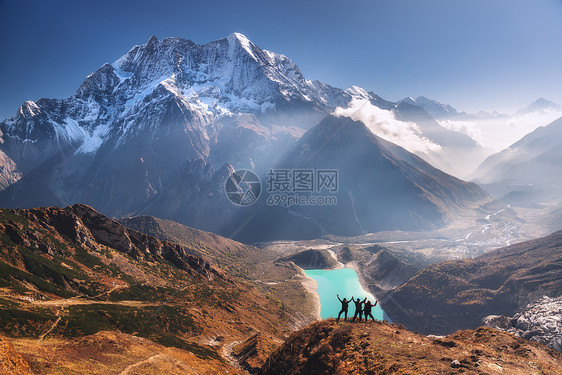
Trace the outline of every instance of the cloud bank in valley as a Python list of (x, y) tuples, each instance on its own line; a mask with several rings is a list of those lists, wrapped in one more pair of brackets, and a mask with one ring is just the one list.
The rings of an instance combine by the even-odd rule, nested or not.
[(478, 142), (483, 147), (498, 152), (508, 147), (529, 133), (541, 126), (545, 126), (549, 124), (562, 116), (562, 112), (553, 110), (542, 110), (523, 114), (516, 114), (512, 116), (503, 116), (482, 118), (478, 118), (467, 120), (443, 120), (439, 121), (440, 125), (448, 129), (457, 131), (468, 135)]
[(373, 134), (398, 145), (413, 153), (423, 153), (428, 154), (440, 150), (441, 146), (435, 143), (423, 136), (421, 131), (415, 123), (398, 121), (392, 111), (382, 109), (372, 104), (364, 99), (353, 99), (347, 108), (343, 108), (339, 107), (334, 111), (334, 115), (348, 117), (363, 122)]

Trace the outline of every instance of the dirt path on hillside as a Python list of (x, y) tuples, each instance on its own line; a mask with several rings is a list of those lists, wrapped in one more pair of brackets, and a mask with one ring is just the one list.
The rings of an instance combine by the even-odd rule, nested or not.
[(32, 304), (34, 305), (41, 306), (64, 307), (78, 305), (100, 304), (105, 305), (118, 305), (136, 307), (153, 306), (157, 306), (158, 304), (145, 303), (141, 301), (101, 301), (88, 299), (84, 299), (79, 297), (74, 297), (67, 299), (54, 300), (42, 301), (33, 301)]
[(40, 336), (39, 341), (40, 342), (50, 333), (54, 330), (62, 318), (60, 315), (60, 312), (64, 309), (60, 308), (56, 313), (57, 319), (52, 325), (47, 332)]

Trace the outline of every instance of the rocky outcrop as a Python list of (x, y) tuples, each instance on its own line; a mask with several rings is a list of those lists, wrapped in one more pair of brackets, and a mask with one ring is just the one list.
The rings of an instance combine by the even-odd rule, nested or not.
[(166, 241), (162, 241), (142, 233), (127, 228), (118, 222), (108, 218), (87, 206), (78, 204), (78, 205), (71, 206), (71, 210), (76, 213), (90, 230), (98, 242), (135, 256), (139, 258), (147, 258), (153, 260), (160, 258), (170, 261), (178, 267), (187, 271), (199, 273), (207, 278), (211, 278), (215, 276), (226, 278), (225, 274), (213, 267), (206, 261), (200, 257), (189, 253), (188, 249), (180, 245)]
[(331, 269), (337, 267), (338, 263), (337, 260), (326, 250), (310, 249), (308, 250), (302, 251), (287, 257), (282, 258), (280, 261), (291, 261), (300, 267), (304, 269)]
[(269, 357), (260, 374), (265, 375), (279, 375), (368, 374), (453, 374), (461, 373), (481, 374), (524, 374), (541, 372), (547, 374), (553, 374), (562, 372), (562, 355), (540, 344), (524, 340), (503, 332), (488, 328), (480, 328), (473, 330), (461, 331), (443, 338), (434, 338), (413, 333), (397, 325), (385, 323), (337, 324), (334, 319), (313, 324), (291, 335), (283, 345)]
[[(101, 245), (110, 247), (140, 260), (157, 262), (170, 261), (179, 268), (196, 275), (200, 275), (208, 279), (218, 276), (224, 279), (229, 279), (223, 272), (201, 257), (190, 253), (188, 249), (178, 244), (160, 240), (142, 233), (127, 228), (118, 222), (103, 215), (88, 206), (80, 204), (76, 204), (62, 209), (54, 207), (38, 208), (27, 210), (14, 210), (20, 215), (32, 222), (38, 224), (46, 229), (51, 230), (80, 244), (86, 249), (101, 251)], [(38, 233), (30, 230), (22, 223), (12, 221), (6, 224), (2, 224), (6, 233), (14, 242), (27, 247), (32, 247), (51, 255), (61, 251), (61, 247), (56, 245), (48, 236), (42, 236)]]
[(253, 335), (235, 348), (232, 354), (245, 370), (253, 374), (258, 373), (261, 368), (267, 359), (266, 353), (270, 353), (278, 347), (279, 343), (274, 340), (263, 333), (258, 333)]
[(513, 317), (493, 315), (488, 316), (483, 319), (482, 323), (486, 326), (506, 331), (520, 337), (533, 341), (541, 343), (557, 351), (562, 351), (562, 297), (556, 298), (550, 298), (544, 295), (544, 297), (527, 306), (523, 311), (516, 314)]
[(371, 290), (382, 291), (392, 290), (402, 285), (415, 275), (418, 269), (414, 266), (404, 263), (388, 250), (374, 246), (365, 250), (375, 253), (371, 259), (361, 267), (361, 272), (367, 280)]

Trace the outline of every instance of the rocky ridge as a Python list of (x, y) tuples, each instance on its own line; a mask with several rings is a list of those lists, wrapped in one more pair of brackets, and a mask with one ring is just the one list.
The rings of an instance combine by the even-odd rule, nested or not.
[(486, 317), (482, 320), (483, 325), (508, 332), (531, 341), (539, 342), (557, 351), (562, 351), (562, 297), (552, 298), (545, 296), (544, 297), (528, 305), (523, 311), (516, 314), (512, 317), (505, 316), (491, 315)]

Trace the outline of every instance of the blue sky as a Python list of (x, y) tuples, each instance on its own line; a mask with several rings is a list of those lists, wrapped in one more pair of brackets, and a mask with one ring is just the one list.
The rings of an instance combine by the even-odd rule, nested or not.
[[(0, 118), (12, 116), (23, 101), (42, 97), (61, 98), (71, 95), (87, 75), (106, 62), (113, 62), (136, 44), (143, 44), (153, 34), (160, 38), (176, 35), (202, 44), (223, 37), (235, 31), (243, 33), (259, 47), (285, 54), (298, 64), (306, 77), (344, 88), (354, 85), (378, 92), (382, 97), (393, 100), (408, 96), (424, 95), (451, 104), (461, 110), (474, 111), (481, 109), (511, 112), (541, 96), (562, 104), (562, 0), (547, 0), (395, 1), (351, 0), (346, 1), (312, 0), (257, 1), (209, 0), (195, 2), (174, 0), (146, 1), (90, 0), (58, 1), (0, 0)], [(393, 80), (382, 86), (400, 67), (404, 67)]]

